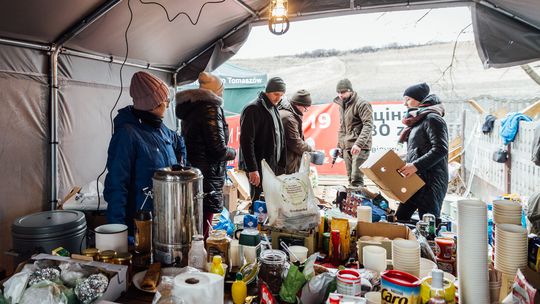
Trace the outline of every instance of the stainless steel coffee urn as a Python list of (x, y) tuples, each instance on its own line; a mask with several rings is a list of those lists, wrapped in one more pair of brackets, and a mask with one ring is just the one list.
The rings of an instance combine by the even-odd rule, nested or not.
[(174, 264), (179, 265), (187, 265), (187, 259), (192, 236), (203, 233), (203, 187), (202, 183), (203, 177), (201, 171), (195, 168), (176, 165), (171, 167), (160, 169), (155, 172), (153, 178), (153, 192), (154, 196), (153, 217), (153, 234), (154, 258), (157, 262), (168, 265)]

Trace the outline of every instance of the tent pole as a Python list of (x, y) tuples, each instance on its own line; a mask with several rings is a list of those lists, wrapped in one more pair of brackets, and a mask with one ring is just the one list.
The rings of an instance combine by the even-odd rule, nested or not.
[(71, 39), (76, 36), (85, 29), (103, 16), (123, 0), (109, 0), (102, 5), (90, 14), (91, 15), (86, 16), (76, 24), (68, 29), (63, 33), (56, 39), (55, 44), (60, 48), (67, 42)]
[(247, 11), (255, 17), (258, 17), (259, 15), (259, 13), (254, 10), (248, 5), (241, 0), (235, 0), (235, 2), (239, 4), (241, 6)]
[(55, 210), (58, 200), (58, 190), (57, 186), (58, 180), (58, 110), (58, 57), (60, 49), (53, 46), (50, 58), (50, 106), (49, 104), (50, 114), (49, 118), (50, 126), (50, 180), (50, 198), (51, 210)]
[(4, 38), (0, 38), (0, 44), (8, 45), (26, 48), (39, 50), (50, 51), (51, 47), (47, 45), (43, 45), (35, 43), (21, 41)]
[[(122, 64), (123, 60), (114, 59), (112, 56), (107, 56), (77, 51), (69, 49), (63, 48), (60, 54), (80, 57), (98, 61), (107, 62), (117, 64)], [(149, 64), (145, 65), (143, 64), (139, 64), (126, 61), (124, 65), (138, 68), (145, 69), (162, 72), (170, 73), (174, 73), (174, 69), (167, 69), (154, 67)]]

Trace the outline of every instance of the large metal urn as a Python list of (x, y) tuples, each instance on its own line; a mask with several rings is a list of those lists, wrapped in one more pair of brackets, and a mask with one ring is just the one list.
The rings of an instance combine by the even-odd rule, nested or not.
[(203, 233), (203, 176), (200, 170), (190, 167), (174, 166), (160, 169), (155, 172), (153, 178), (153, 192), (154, 196), (153, 217), (153, 236), (154, 256), (155, 260), (167, 265), (187, 265), (187, 259), (192, 236)]

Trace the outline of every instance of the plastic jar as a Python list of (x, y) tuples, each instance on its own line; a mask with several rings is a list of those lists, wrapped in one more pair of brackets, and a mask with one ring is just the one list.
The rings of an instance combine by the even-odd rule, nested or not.
[(230, 240), (227, 236), (226, 231), (222, 230), (214, 230), (210, 235), (206, 241), (207, 262), (211, 262), (214, 255), (220, 255), (225, 263), (228, 263), (229, 259), (229, 252)]
[[(283, 251), (279, 250), (266, 250), (261, 253), (260, 258), (260, 268), (258, 274), (259, 282), (263, 282), (267, 285), (269, 290), (274, 294), (278, 294), (282, 284), (283, 280), (282, 275), (285, 269), (287, 259), (287, 255)], [(260, 286), (258, 290), (261, 290)]]

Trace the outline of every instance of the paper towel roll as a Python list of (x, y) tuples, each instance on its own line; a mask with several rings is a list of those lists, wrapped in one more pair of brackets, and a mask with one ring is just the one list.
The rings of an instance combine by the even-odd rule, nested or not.
[(219, 303), (223, 304), (224, 298), (224, 279), (222, 276), (211, 273), (204, 273), (185, 273), (175, 276), (173, 294), (178, 297), (182, 298), (186, 303), (209, 304)]

